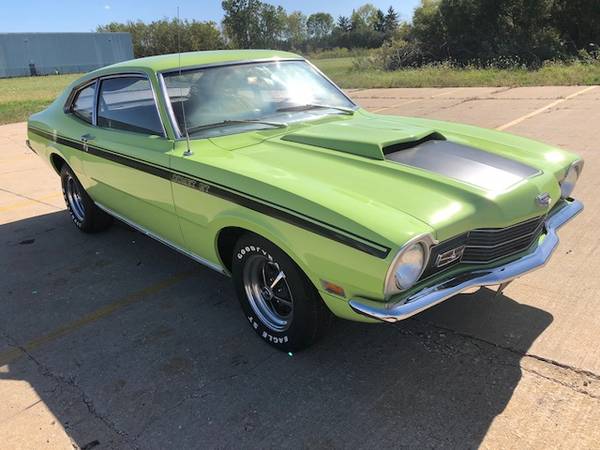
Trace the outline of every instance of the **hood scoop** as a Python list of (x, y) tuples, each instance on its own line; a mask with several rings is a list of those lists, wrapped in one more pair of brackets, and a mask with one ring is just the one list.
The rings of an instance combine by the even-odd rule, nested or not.
[(374, 127), (348, 120), (349, 121), (328, 123), (313, 126), (285, 135), (281, 139), (285, 141), (329, 149), (377, 160), (385, 160), (385, 154), (412, 147), (431, 140), (445, 140), (442, 135), (429, 129), (406, 127)]
[(387, 155), (396, 152), (411, 148), (425, 143), (429, 141), (445, 141), (446, 139), (443, 135), (437, 132), (433, 132), (417, 140), (402, 142), (390, 145), (383, 148), (384, 155)]

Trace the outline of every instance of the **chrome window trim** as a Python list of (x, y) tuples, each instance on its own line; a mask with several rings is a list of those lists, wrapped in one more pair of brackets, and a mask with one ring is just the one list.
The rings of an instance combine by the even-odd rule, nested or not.
[(200, 256), (188, 251), (148, 230), (140, 225), (128, 219), (102, 204), (97, 202), (94, 202), (99, 208), (108, 214), (125, 223), (145, 235), (190, 258), (199, 263), (224, 275), (228, 275), (224, 268), (218, 264), (212, 262)]
[(326, 75), (317, 67), (312, 63), (309, 61), (305, 59), (303, 59), (307, 64), (313, 68), (316, 72), (322, 76), (333, 86), (355, 107), (352, 109), (356, 110), (359, 109), (359, 105), (356, 104), (341, 88)]
[(211, 68), (225, 67), (239, 65), (247, 65), (265, 63), (288, 62), (306, 62), (316, 73), (320, 75), (346, 98), (353, 106), (352, 110), (357, 110), (359, 107), (346, 93), (312, 63), (304, 58), (297, 57), (295, 58), (272, 58), (267, 58), (247, 60), (242, 60), (228, 61), (216, 63), (203, 64), (191, 66), (187, 66), (180, 68), (168, 69), (155, 72), (159, 81), (160, 88), (163, 92), (163, 100), (166, 104), (170, 122), (175, 133), (175, 140), (179, 140), (184, 138), (174, 113), (171, 102), (169, 97), (164, 75), (177, 74)]
[(175, 140), (182, 139), (183, 136), (175, 115), (168, 93), (167, 87), (162, 73), (157, 73), (158, 80), (163, 94), (162, 96), (164, 101), (167, 108), (167, 113), (173, 130), (175, 134)]

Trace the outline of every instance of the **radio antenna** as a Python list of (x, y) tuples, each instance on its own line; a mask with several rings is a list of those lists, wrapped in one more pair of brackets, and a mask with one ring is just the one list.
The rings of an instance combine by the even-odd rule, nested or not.
[[(190, 156), (194, 153), (191, 151), (189, 134), (186, 121), (185, 107), (185, 103), (183, 97), (183, 88), (180, 81), (180, 99), (181, 104), (182, 112), (183, 125), (185, 134), (186, 142), (186, 150), (183, 154), (183, 156)], [(181, 58), (181, 41), (180, 37), (181, 29), (180, 10), (178, 5), (177, 7), (177, 38), (178, 56), (179, 76), (181, 77), (182, 73)]]

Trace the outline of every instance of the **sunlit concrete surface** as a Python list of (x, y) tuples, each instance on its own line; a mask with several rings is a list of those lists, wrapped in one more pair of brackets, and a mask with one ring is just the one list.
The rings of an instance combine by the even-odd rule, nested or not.
[(487, 289), (471, 296), (460, 296), (410, 320), (394, 325), (371, 326), (339, 321), (324, 341), (307, 351), (290, 356), (276, 352), (253, 335), (239, 309), (230, 281), (120, 224), (106, 232), (87, 236), (75, 230), (64, 209), (57, 175), (24, 146), (25, 124), (0, 126), (0, 448), (74, 448), (343, 447), (576, 448), (598, 448), (600, 437), (600, 242), (600, 161), (597, 132), (600, 116), (600, 88), (575, 87), (399, 89), (354, 90), (349, 94), (365, 108), (385, 114), (411, 115), (469, 123), (527, 136), (578, 152), (587, 162), (575, 195), (585, 203), (586, 211), (560, 232), (561, 244), (549, 266), (511, 284), (500, 297)]

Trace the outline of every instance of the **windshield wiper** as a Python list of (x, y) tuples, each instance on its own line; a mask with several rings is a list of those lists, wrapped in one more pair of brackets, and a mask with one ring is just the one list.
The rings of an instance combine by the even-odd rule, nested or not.
[(265, 121), (259, 120), (248, 119), (246, 120), (226, 120), (219, 122), (204, 124), (189, 128), (187, 130), (188, 133), (194, 133), (202, 130), (223, 127), (232, 125), (245, 124), (260, 124), (280, 128), (284, 128), (288, 127), (288, 123), (280, 122)]
[(332, 109), (337, 110), (349, 115), (354, 115), (354, 110), (350, 108), (338, 106), (321, 104), (304, 104), (302, 105), (297, 105), (279, 108), (276, 110), (277, 112), (300, 111), (304, 111), (312, 109)]

